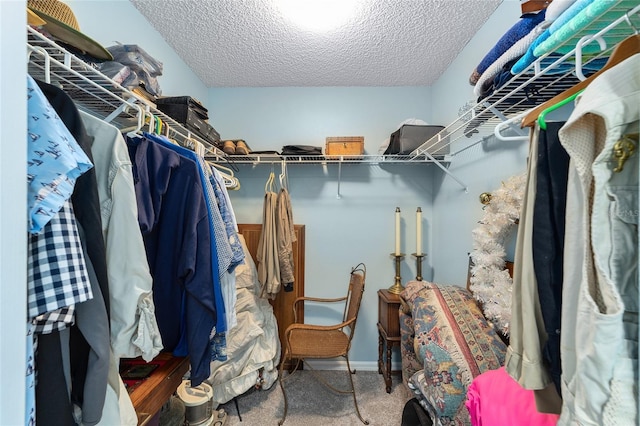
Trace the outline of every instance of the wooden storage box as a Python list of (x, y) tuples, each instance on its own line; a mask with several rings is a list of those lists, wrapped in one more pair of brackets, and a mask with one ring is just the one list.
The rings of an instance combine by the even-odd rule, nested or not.
[(343, 137), (326, 137), (325, 156), (343, 156), (349, 158), (360, 158), (364, 153), (364, 137), (360, 136), (347, 136)]

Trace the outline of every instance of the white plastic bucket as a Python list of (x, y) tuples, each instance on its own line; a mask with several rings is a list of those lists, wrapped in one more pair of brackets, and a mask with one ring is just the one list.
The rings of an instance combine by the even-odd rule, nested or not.
[(191, 387), (189, 380), (183, 380), (176, 392), (178, 396), (185, 406), (185, 426), (208, 426), (213, 420), (213, 391), (210, 385), (204, 382), (195, 387)]

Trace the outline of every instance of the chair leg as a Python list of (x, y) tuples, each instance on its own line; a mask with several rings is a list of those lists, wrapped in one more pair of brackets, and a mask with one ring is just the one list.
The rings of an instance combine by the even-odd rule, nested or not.
[(281, 362), (279, 370), (278, 381), (283, 394), (284, 402), (284, 406), (283, 417), (278, 423), (279, 426), (283, 425), (285, 421), (287, 413), (288, 407), (288, 405), (287, 396), (284, 388), (283, 379), (284, 370), (283, 372), (286, 356)]
[(353, 373), (350, 367), (349, 359), (347, 355), (346, 357), (347, 367), (347, 373), (350, 381), (351, 387), (351, 391), (357, 415), (362, 422), (363, 424), (368, 425), (369, 421), (364, 419), (361, 414), (359, 408), (356, 397), (355, 387), (354, 386), (352, 374), (354, 374), (355, 374), (355, 370), (353, 370)]
[(236, 395), (233, 399), (237, 413), (238, 417), (240, 421), (241, 422), (242, 422), (242, 418), (240, 413), (239, 406), (237, 398), (237, 396)]

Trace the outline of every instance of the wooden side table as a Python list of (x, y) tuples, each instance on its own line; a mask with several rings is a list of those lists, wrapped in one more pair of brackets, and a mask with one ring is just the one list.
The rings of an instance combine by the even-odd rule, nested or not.
[[(386, 387), (386, 392), (390, 394), (392, 381), (391, 376), (392, 371), (391, 366), (392, 350), (393, 346), (400, 346), (400, 337), (399, 316), (400, 300), (399, 295), (391, 293), (387, 289), (382, 289), (378, 291), (379, 304), (378, 309), (378, 321), (377, 326), (379, 334), (378, 361), (378, 372), (383, 375)], [(386, 352), (385, 357), (382, 354)]]

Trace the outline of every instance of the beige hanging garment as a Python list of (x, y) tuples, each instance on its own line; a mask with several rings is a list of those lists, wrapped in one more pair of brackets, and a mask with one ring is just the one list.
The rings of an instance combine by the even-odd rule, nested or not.
[(258, 273), (258, 279), (262, 287), (261, 293), (261, 297), (273, 299), (280, 290), (280, 267), (278, 257), (278, 246), (276, 230), (276, 213), (277, 195), (273, 190), (273, 184), (274, 174), (272, 171), (265, 186), (265, 195), (263, 207), (263, 213), (262, 230), (259, 241), (257, 251)]

